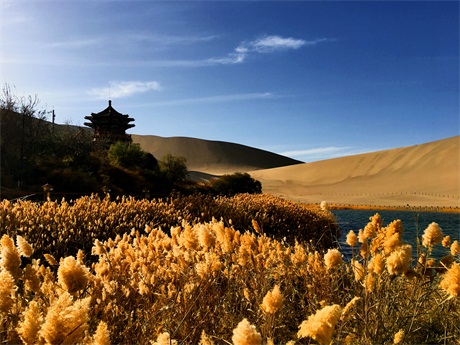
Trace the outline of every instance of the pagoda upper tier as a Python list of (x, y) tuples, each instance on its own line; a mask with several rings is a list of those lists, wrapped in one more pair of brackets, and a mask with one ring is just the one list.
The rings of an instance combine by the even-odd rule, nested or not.
[(109, 104), (107, 108), (98, 113), (93, 113), (89, 116), (84, 117), (91, 122), (85, 122), (84, 124), (94, 129), (94, 141), (106, 141), (110, 142), (123, 141), (132, 141), (131, 136), (126, 134), (126, 130), (135, 126), (136, 125), (129, 123), (135, 120), (126, 115), (120, 113), (113, 108), (111, 100), (108, 100)]

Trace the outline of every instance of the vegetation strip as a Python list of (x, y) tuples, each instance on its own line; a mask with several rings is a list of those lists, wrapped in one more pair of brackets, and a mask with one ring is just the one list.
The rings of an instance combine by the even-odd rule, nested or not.
[[(317, 228), (318, 222), (331, 220), (329, 211), (316, 208), (309, 217), (303, 205), (268, 196), (241, 195), (230, 198), (216, 198), (214, 207), (209, 201), (182, 197), (155, 202), (130, 198), (115, 200), (85, 197), (71, 202), (35, 204), (30, 202), (0, 202), (1, 229), (0, 252), (0, 341), (4, 343), (69, 343), (116, 344), (120, 343), (185, 344), (302, 344), (314, 342), (321, 344), (337, 343), (352, 344), (388, 343), (447, 343), (460, 338), (460, 326), (456, 321), (460, 315), (460, 244), (444, 234), (438, 224), (432, 223), (425, 230), (416, 249), (402, 241), (403, 223), (397, 220), (384, 227), (380, 215), (374, 215), (362, 230), (348, 232), (345, 242), (353, 248), (353, 260), (343, 261), (340, 250), (314, 247), (324, 236), (289, 239), (280, 237), (283, 233), (268, 233), (269, 224), (289, 224), (296, 227), (303, 218), (306, 231)], [(204, 219), (222, 205), (234, 216), (241, 212), (241, 219), (252, 215), (249, 205), (255, 204), (261, 211), (259, 221), (252, 218), (250, 228), (237, 228), (225, 213), (209, 221)], [(435, 261), (431, 256), (434, 246), (443, 246), (447, 255)], [(191, 216), (195, 208), (202, 211), (201, 219)], [(159, 225), (174, 222), (170, 229)], [(306, 212), (298, 219), (291, 215)], [(290, 234), (301, 234), (297, 228)], [(152, 213), (158, 218), (148, 218)], [(74, 255), (62, 254), (75, 251)]]

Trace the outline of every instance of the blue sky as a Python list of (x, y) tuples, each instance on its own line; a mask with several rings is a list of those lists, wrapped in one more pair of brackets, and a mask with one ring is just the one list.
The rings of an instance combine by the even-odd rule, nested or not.
[(84, 117), (105, 108), (109, 97), (118, 111), (135, 118), (135, 127), (128, 133), (148, 135), (179, 136), (234, 142), (286, 155), (304, 161), (309, 161), (417, 144), (459, 135), (459, 3), (455, 1), (344, 1), (340, 2), (290, 1), (88, 1), (1, 1), (1, 83), (9, 85), (17, 95), (38, 95), (42, 107), (55, 110), (57, 122), (83, 125)]

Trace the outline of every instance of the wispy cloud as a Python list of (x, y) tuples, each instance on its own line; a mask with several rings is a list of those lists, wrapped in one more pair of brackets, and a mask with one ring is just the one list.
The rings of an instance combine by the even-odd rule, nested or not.
[(228, 54), (228, 56), (220, 58), (210, 58), (202, 62), (206, 65), (212, 65), (221, 64), (225, 65), (230, 64), (235, 64), (243, 62), (246, 56), (246, 53), (237, 52)]
[(90, 39), (77, 39), (65, 41), (55, 42), (49, 44), (47, 45), (53, 48), (68, 48), (72, 49), (85, 48), (91, 46), (95, 46), (101, 42), (101, 39), (92, 38)]
[(321, 147), (310, 149), (300, 150), (284, 151), (279, 154), (301, 160), (307, 162), (341, 157), (365, 153), (374, 151), (370, 149), (360, 149), (348, 146), (328, 146), (326, 147)]
[(351, 147), (337, 147), (334, 146), (330, 147), (325, 147), (302, 150), (299, 150), (287, 151), (283, 153), (283, 155), (294, 156), (317, 155), (327, 155), (336, 154), (351, 149)]
[(290, 37), (283, 37), (276, 35), (272, 35), (270, 36), (265, 36), (256, 40), (247, 42), (247, 41), (242, 42), (234, 51), (230, 53), (225, 57), (208, 59), (209, 63), (224, 64), (235, 64), (243, 62), (249, 54), (257, 53), (262, 54), (271, 53), (279, 51), (294, 50), (298, 49), (304, 46), (313, 46), (329, 40), (325, 38), (322, 38), (309, 41)]
[(146, 43), (151, 43), (165, 45), (178, 45), (193, 44), (203, 42), (208, 42), (213, 40), (218, 37), (214, 35), (202, 35), (204, 36), (196, 35), (170, 35), (154, 34), (146, 32), (136, 32), (134, 33), (128, 33), (123, 36), (123, 41), (132, 41)]
[(124, 33), (116, 35), (112, 34), (103, 35), (98, 37), (80, 38), (73, 38), (63, 41), (48, 43), (47, 45), (52, 48), (70, 48), (68, 49), (83, 48), (93, 46), (112, 46), (121, 47), (141, 45), (141, 47), (145, 49), (145, 44), (153, 44), (156, 49), (163, 49), (179, 45), (189, 45), (213, 40), (218, 36), (213, 36), (209, 35), (205, 36), (194, 35), (185, 35), (181, 36), (177, 35), (168, 35), (154, 34), (146, 32), (132, 32), (130, 33)]
[[(220, 103), (241, 101), (270, 99), (274, 99), (282, 97), (269, 92), (263, 93), (250, 93), (238, 94), (218, 95), (203, 97), (168, 100), (151, 103), (149, 103), (149, 106), (169, 106), (186, 105), (193, 104), (216, 103)], [(145, 106), (145, 104), (141, 104), (143, 105), (138, 106)]]
[(89, 95), (98, 99), (106, 99), (110, 97), (111, 99), (122, 98), (126, 98), (140, 93), (144, 93), (148, 91), (155, 90), (160, 90), (161, 88), (159, 83), (155, 81), (144, 82), (140, 81), (115, 81), (111, 82), (109, 87), (97, 88), (93, 88), (87, 91)]
[[(3, 63), (8, 64), (51, 65), (70, 66), (91, 66), (116, 67), (120, 66), (137, 67), (204, 67), (220, 65), (229, 65), (243, 63), (250, 55), (267, 54), (284, 51), (299, 49), (303, 47), (313, 46), (332, 39), (321, 38), (310, 41), (291, 37), (284, 37), (276, 35), (262, 37), (252, 41), (242, 41), (235, 49), (224, 56), (200, 59), (169, 59), (161, 60), (139, 59), (119, 59), (115, 53), (111, 59), (95, 60), (75, 55), (62, 58), (56, 56), (52, 59), (35, 56), (31, 58), (26, 56), (4, 57)], [(140, 32), (122, 34), (123, 38), (116, 40), (109, 36), (87, 37), (79, 37), (61, 41), (46, 43), (48, 47), (59, 49), (82, 50), (105, 46), (110, 42), (124, 42), (119, 44), (129, 45), (150, 44), (158, 49), (164, 49), (176, 45), (180, 46), (215, 40), (219, 36), (211, 35), (188, 35), (182, 36), (153, 34)], [(106, 49), (113, 49), (112, 45)]]
[(2, 26), (6, 27), (11, 25), (23, 25), (27, 23), (33, 22), (33, 18), (29, 16), (22, 14), (15, 14), (17, 15), (12, 15), (10, 16), (4, 15), (2, 19)]
[(24, 13), (23, 9), (21, 9), (21, 4), (17, 1), (2, 1), (1, 4), (2, 13), (1, 18), (2, 19), (0, 25), (5, 27), (11, 25), (22, 25), (33, 22), (34, 18), (32, 15)]

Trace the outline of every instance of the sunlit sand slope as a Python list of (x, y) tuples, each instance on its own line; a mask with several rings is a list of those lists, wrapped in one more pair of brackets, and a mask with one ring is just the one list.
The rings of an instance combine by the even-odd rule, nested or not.
[(430, 206), (460, 206), (460, 170), (459, 166), (460, 154), (460, 136), (419, 145), (369, 153), (280, 168), (251, 172), (252, 176), (262, 182), (264, 192), (303, 202), (318, 202), (325, 200), (334, 203), (393, 206), (397, 205)]

